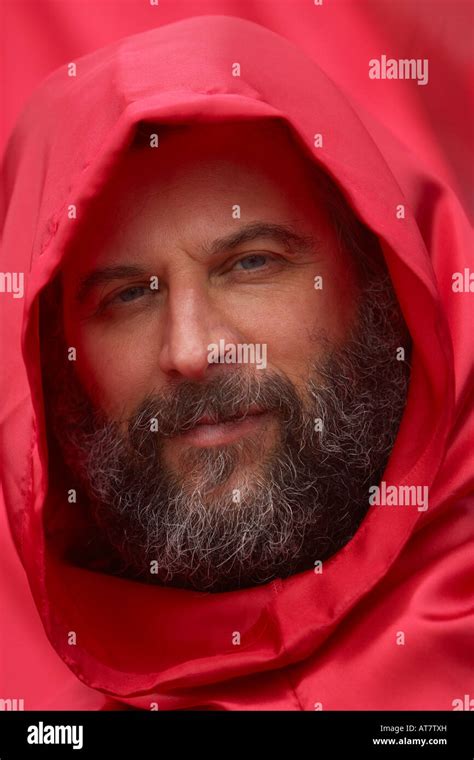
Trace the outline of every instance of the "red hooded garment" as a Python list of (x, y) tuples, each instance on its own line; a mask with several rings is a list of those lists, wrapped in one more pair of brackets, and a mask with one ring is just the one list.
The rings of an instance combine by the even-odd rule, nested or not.
[[(405, 146), (338, 89), (316, 64), (291, 43), (251, 21), (222, 16), (201, 16), (135, 35), (77, 60), (77, 77), (69, 77), (66, 65), (48, 77), (30, 100), (10, 139), (3, 167), (1, 272), (25, 272), (25, 298), (0, 293), (2, 366), (0, 400), (2, 490), (7, 518), (3, 532), (0, 698), (24, 698), (26, 709), (120, 709), (128, 706), (159, 709), (290, 710), (452, 710), (473, 690), (473, 432), (473, 293), (453, 291), (453, 274), (474, 267), (465, 213), (451, 190), (429, 175)], [(41, 389), (38, 294), (60, 267), (63, 254), (75, 233), (75, 221), (68, 218), (68, 205), (75, 204), (80, 218), (132, 138), (137, 121), (146, 119), (165, 124), (250, 119), (283, 119), (310, 160), (317, 162), (335, 179), (355, 212), (378, 236), (413, 343), (413, 363), (408, 399), (398, 436), (382, 479), (391, 484), (429, 486), (429, 509), (371, 507), (351, 542), (325, 563), (322, 575), (310, 570), (257, 587), (225, 593), (205, 593), (150, 585), (73, 566), (54, 551), (55, 532), (45, 530), (46, 499), (56, 499), (64, 512), (81, 508), (48, 488), (48, 460)], [(7, 523), (30, 586), (32, 597), (17, 595), (9, 580), (17, 574)], [(234, 62), (240, 62), (241, 77), (231, 76)], [(313, 146), (316, 133), (323, 134), (323, 147)], [(405, 219), (396, 218), (399, 204), (406, 206)], [(241, 645), (232, 644), (234, 630), (241, 633)], [(70, 631), (76, 632), (76, 645), (68, 644)]]

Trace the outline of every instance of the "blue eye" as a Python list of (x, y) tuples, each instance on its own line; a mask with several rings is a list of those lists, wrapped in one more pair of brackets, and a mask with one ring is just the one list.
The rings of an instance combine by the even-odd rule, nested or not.
[[(265, 264), (269, 256), (258, 254), (254, 254), (249, 256), (248, 256), (237, 261), (236, 264), (242, 264), (243, 268), (247, 270), (252, 269), (259, 268), (259, 265)], [(250, 266), (244, 266), (249, 262)], [(257, 264), (257, 266), (253, 265)]]
[(144, 295), (145, 289), (143, 286), (133, 286), (125, 290), (118, 294), (117, 298), (124, 302), (129, 302), (135, 300), (140, 297)]

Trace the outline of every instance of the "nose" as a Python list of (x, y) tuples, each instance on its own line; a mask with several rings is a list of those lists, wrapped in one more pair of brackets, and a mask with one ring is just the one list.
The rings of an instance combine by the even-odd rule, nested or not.
[(211, 344), (218, 344), (222, 338), (227, 342), (237, 342), (232, 329), (226, 325), (225, 318), (213, 302), (212, 297), (204, 286), (195, 283), (168, 291), (168, 298), (164, 318), (166, 327), (162, 336), (162, 343), (159, 353), (159, 367), (162, 372), (170, 376), (179, 376), (192, 380), (203, 379), (212, 367), (212, 359), (209, 359)]

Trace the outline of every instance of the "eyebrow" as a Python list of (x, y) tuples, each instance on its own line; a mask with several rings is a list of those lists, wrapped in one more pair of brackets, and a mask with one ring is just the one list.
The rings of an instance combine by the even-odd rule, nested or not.
[(205, 248), (206, 253), (212, 256), (235, 248), (244, 243), (249, 242), (261, 237), (271, 239), (282, 244), (288, 249), (294, 248), (302, 252), (309, 252), (316, 244), (316, 238), (311, 235), (305, 235), (301, 233), (291, 224), (260, 222), (252, 222), (243, 226), (236, 231), (213, 241), (211, 245)]
[[(318, 245), (318, 239), (312, 235), (300, 233), (292, 224), (261, 222), (251, 222), (241, 227), (236, 231), (216, 239), (211, 243), (203, 246), (202, 251), (211, 258), (226, 251), (234, 249), (245, 243), (261, 238), (267, 238), (282, 244), (289, 254), (292, 249), (299, 253), (309, 253)], [(76, 299), (78, 303), (83, 303), (94, 288), (121, 279), (149, 275), (148, 270), (132, 265), (128, 264), (101, 268), (90, 271), (81, 278), (76, 293)]]
[(79, 283), (76, 294), (76, 301), (80, 304), (84, 303), (92, 290), (100, 285), (107, 284), (114, 281), (131, 277), (145, 276), (147, 271), (137, 266), (129, 265), (122, 265), (120, 266), (112, 266), (94, 270), (83, 276)]

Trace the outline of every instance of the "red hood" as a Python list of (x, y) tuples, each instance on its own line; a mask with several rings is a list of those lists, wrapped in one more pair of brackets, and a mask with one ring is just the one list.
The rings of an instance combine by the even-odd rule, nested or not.
[[(30, 100), (10, 140), (4, 163), (4, 187), (2, 271), (25, 272), (25, 299), (2, 295), (1, 455), (4, 496), (12, 533), (48, 638), (62, 660), (87, 685), (122, 702), (148, 709), (153, 701), (162, 709), (207, 706), (229, 709), (312, 709), (318, 701), (327, 709), (451, 709), (452, 700), (468, 691), (468, 634), (472, 635), (472, 618), (468, 618), (470, 563), (474, 533), (472, 514), (473, 473), (468, 460), (473, 437), (472, 376), (473, 365), (472, 294), (452, 292), (452, 275), (472, 265), (466, 217), (453, 193), (428, 173), (394, 137), (342, 93), (330, 79), (294, 45), (254, 22), (223, 16), (200, 16), (135, 35), (77, 60), (77, 77), (68, 77), (66, 65), (48, 77)], [(213, 594), (153, 586), (75, 567), (56, 557), (44, 528), (48, 455), (44, 428), (38, 332), (38, 294), (57, 270), (75, 228), (66, 211), (74, 203), (82, 215), (132, 138), (136, 122), (145, 118), (164, 123), (185, 123), (271, 117), (284, 120), (307, 155), (331, 174), (360, 218), (377, 234), (413, 341), (413, 365), (407, 407), (383, 480), (392, 484), (429, 486), (429, 510), (371, 508), (353, 539), (326, 563), (321, 576), (310, 570), (251, 589)], [(323, 134), (324, 148), (313, 148), (315, 132)], [(232, 62), (241, 62), (241, 77), (232, 77)], [(406, 646), (395, 645), (398, 631), (406, 632)], [(396, 218), (397, 205), (406, 205), (406, 219)], [(234, 630), (241, 632), (241, 646), (231, 644)], [(76, 631), (77, 645), (68, 645), (69, 631)]]

